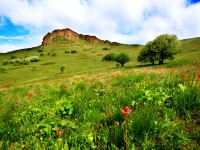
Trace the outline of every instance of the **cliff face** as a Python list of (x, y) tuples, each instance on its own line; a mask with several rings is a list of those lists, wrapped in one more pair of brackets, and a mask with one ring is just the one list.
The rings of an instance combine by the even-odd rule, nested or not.
[(99, 39), (95, 36), (94, 36), (79, 34), (75, 32), (68, 28), (67, 29), (55, 30), (53, 32), (49, 33), (48, 34), (44, 36), (42, 43), (42, 45), (47, 45), (52, 43), (53, 38), (58, 36), (63, 37), (69, 40), (83, 40), (87, 41), (91, 43), (97, 43), (102, 41), (103, 43), (103, 41)]

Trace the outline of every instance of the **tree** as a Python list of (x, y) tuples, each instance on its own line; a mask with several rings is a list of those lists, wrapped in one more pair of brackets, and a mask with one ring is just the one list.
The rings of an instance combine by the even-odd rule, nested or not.
[(122, 67), (123, 67), (125, 63), (130, 61), (130, 59), (128, 55), (122, 53), (120, 54), (115, 57), (115, 61), (119, 63), (121, 66)]
[(165, 59), (174, 59), (174, 55), (178, 53), (180, 50), (180, 44), (179, 40), (178, 40), (176, 35), (174, 35), (164, 34), (159, 36), (152, 41), (147, 43), (141, 50), (139, 55), (137, 59), (140, 62), (149, 62), (153, 64), (153, 66), (155, 61), (159, 61), (159, 64), (163, 64)]
[(153, 44), (152, 44), (153, 42), (151, 41), (147, 43), (145, 47), (142, 48), (139, 55), (137, 59), (137, 61), (142, 62), (146, 62), (144, 63), (148, 62), (152, 63), (153, 66), (155, 62), (157, 59), (157, 55), (153, 48)]

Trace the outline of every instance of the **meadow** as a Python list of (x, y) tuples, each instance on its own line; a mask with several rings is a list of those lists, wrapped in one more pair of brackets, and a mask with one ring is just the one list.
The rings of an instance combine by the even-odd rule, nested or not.
[[(122, 44), (113, 46), (109, 46), (101, 43), (97, 44), (89, 44), (84, 41), (72, 42), (67, 43), (60, 41), (44, 47), (38, 47), (0, 55), (1, 62), (18, 58), (24, 58), (30, 56), (40, 56), (40, 61), (31, 63), (27, 65), (17, 64), (0, 65), (7, 70), (0, 73), (0, 139), (0, 149), (76, 149), (137, 149), (199, 149), (200, 129), (199, 125), (200, 103), (200, 62), (199, 58), (200, 54), (200, 38), (182, 40), (182, 52), (176, 56), (176, 59), (172, 61), (166, 61), (164, 65), (157, 65), (153, 66), (136, 63), (136, 59), (141, 46), (137, 45), (126, 45)], [(102, 61), (102, 57), (111, 52), (116, 54), (122, 52), (128, 54), (132, 60), (123, 67), (125, 68), (117, 67), (114, 62), (110, 62)], [(62, 74), (60, 70), (61, 66), (66, 66)]]

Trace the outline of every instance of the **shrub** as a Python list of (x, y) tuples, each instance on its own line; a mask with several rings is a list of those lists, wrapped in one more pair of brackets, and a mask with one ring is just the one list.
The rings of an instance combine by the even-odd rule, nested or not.
[(70, 53), (70, 51), (66, 50), (65, 49), (65, 53)]
[(19, 63), (23, 65), (29, 65), (30, 64), (30, 60), (26, 59), (22, 59), (22, 61), (21, 59)]
[(6, 73), (8, 71), (7, 67), (1, 66), (0, 67), (0, 73)]
[(54, 53), (53, 52), (52, 56), (56, 56), (58, 54)]
[(130, 61), (130, 59), (128, 55), (122, 53), (118, 55), (115, 57), (115, 60), (116, 62), (121, 64), (121, 67), (123, 67), (125, 63)]
[(104, 47), (104, 48), (101, 49), (103, 50), (109, 50), (109, 48), (108, 47)]
[(31, 62), (36, 62), (40, 60), (41, 59), (37, 56), (29, 56), (31, 57), (26, 57), (25, 59), (30, 61)]
[(13, 59), (11, 63), (18, 64), (20, 63), (20, 59), (14, 59), (14, 61)]
[(10, 60), (4, 60), (2, 63), (2, 65), (6, 65), (10, 64)]
[(47, 54), (48, 56), (52, 54), (50, 53), (49, 51)]
[(103, 57), (103, 61), (114, 61), (115, 59), (115, 54), (113, 53), (109, 53), (111, 54), (108, 54)]
[(11, 59), (18, 58), (14, 55), (11, 55), (10, 59), (11, 57)]
[(71, 50), (71, 53), (77, 53), (77, 51), (75, 50)]
[(40, 52), (44, 52), (43, 51), (42, 49), (40, 49), (36, 51)]
[(61, 73), (63, 73), (65, 68), (65, 66), (61, 66), (60, 69)]
[(44, 56), (44, 53), (41, 53), (40, 56)]

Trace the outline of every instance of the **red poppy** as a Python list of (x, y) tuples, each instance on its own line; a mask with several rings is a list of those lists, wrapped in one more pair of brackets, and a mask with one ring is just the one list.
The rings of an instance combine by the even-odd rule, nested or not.
[(188, 68), (185, 72), (185, 74), (189, 73), (190, 70)]
[(27, 95), (29, 99), (30, 97), (30, 100), (33, 96), (33, 93), (31, 92), (30, 91)]
[(127, 108), (129, 107), (124, 107), (121, 111), (122, 114), (124, 115), (128, 114), (132, 112), (132, 109)]
[(187, 81), (189, 81), (189, 78), (184, 79)]
[(63, 133), (63, 131), (61, 130), (56, 130), (56, 134), (59, 136), (61, 136)]
[(198, 73), (197, 75), (197, 79), (200, 83), (200, 73)]

